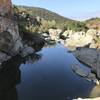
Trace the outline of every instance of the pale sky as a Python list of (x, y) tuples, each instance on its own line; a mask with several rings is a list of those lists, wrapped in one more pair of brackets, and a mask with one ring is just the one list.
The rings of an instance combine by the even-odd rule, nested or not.
[(93, 17), (100, 17), (100, 0), (12, 0), (13, 4), (20, 5), (24, 5), (28, 6), (37, 7), (45, 8), (52, 11), (57, 13), (68, 18), (80, 20), (82, 20)]

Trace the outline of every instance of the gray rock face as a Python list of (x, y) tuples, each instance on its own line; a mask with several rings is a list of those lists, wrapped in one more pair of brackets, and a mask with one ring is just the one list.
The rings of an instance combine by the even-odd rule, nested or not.
[(97, 74), (97, 76), (100, 80), (100, 50), (88, 48), (80, 48), (80, 49), (73, 52), (73, 53), (77, 59), (78, 59), (84, 63), (92, 67), (93, 71), (95, 71)]
[(5, 18), (2, 17), (0, 23), (0, 33), (1, 39), (4, 39), (0, 42), (2, 42), (2, 46), (5, 45), (7, 46), (6, 49), (8, 48), (12, 51), (9, 52), (12, 52), (14, 54), (18, 53), (19, 49), (21, 49), (23, 46), (21, 39), (19, 35), (18, 27), (17, 23), (9, 19)]
[(27, 33), (24, 33), (23, 36), (23, 40), (22, 38), (19, 34), (18, 26), (16, 22), (8, 18), (2, 17), (0, 17), (0, 63), (9, 59), (13, 56), (16, 56), (14, 55), (19, 54), (24, 57), (31, 53), (35, 53), (34, 52), (39, 50), (43, 47), (44, 43), (44, 41), (42, 37), (38, 34), (37, 35), (30, 33), (31, 34)]
[(11, 50), (13, 45), (12, 44), (13, 40), (12, 42), (12, 35), (9, 33), (11, 32), (5, 31), (1, 33), (0, 34), (0, 47), (1, 51), (8, 52), (9, 51), (10, 53), (10, 49)]
[(29, 46), (25, 45), (21, 53), (21, 56), (24, 57), (35, 52), (35, 50), (31, 47), (27, 47)]
[(9, 58), (11, 58), (8, 56), (13, 56), (17, 54), (18, 52), (19, 54), (19, 52), (23, 47), (22, 40), (21, 42), (21, 37), (19, 35), (18, 27), (17, 23), (13, 21), (10, 19), (2, 17), (0, 17), (0, 58), (3, 60), (0, 60), (0, 63), (8, 59)]
[(2, 52), (0, 52), (0, 64), (1, 66), (2, 62), (6, 61), (12, 57)]

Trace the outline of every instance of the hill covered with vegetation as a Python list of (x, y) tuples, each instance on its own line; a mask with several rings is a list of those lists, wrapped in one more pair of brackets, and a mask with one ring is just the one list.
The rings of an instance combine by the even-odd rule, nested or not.
[(91, 28), (95, 29), (100, 30), (100, 18), (91, 18), (91, 19), (84, 21), (86, 22), (86, 26), (89, 28)]
[(46, 32), (49, 30), (47, 29), (54, 28), (59, 28), (63, 30), (65, 30), (69, 29), (75, 31), (86, 31), (91, 28), (96, 29), (100, 29), (100, 18), (94, 18), (84, 21), (80, 22), (82, 21), (71, 20), (73, 19), (66, 18), (58, 14), (51, 11), (47, 10), (43, 8), (34, 7), (20, 6), (14, 6), (14, 13), (17, 17), (21, 31), (26, 30), (24, 31), (29, 30), (27, 31), (31, 30), (31, 32)]
[(54, 20), (58, 23), (65, 23), (66, 21), (70, 22), (68, 21), (73, 21), (73, 20), (66, 18), (58, 14), (43, 8), (35, 7), (19, 6), (17, 6), (19, 10), (20, 8), (20, 11), (25, 11), (29, 13), (31, 15), (35, 17), (39, 16), (39, 17), (44, 19), (47, 20), (51, 21)]

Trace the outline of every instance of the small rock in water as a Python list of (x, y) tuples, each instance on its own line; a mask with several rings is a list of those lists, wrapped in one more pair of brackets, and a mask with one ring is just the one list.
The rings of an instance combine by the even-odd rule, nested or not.
[(81, 68), (79, 64), (75, 64), (73, 65), (72, 66), (72, 70), (77, 74), (83, 77), (87, 77), (89, 73), (87, 72), (82, 68)]

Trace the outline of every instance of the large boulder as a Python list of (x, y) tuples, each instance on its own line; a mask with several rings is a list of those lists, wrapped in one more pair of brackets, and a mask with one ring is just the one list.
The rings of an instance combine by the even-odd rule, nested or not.
[(2, 60), (0, 60), (0, 62), (2, 62), (6, 60), (4, 59), (6, 58), (7, 61), (7, 58), (10, 58), (8, 57), (4, 57), (8, 55), (9, 56), (14, 56), (20, 52), (22, 50), (23, 46), (23, 45), (20, 35), (19, 36), (18, 26), (16, 22), (8, 18), (2, 17), (0, 17), (0, 58), (2, 58)]
[(70, 37), (66, 39), (66, 43), (65, 46), (68, 47), (82, 47), (88, 44), (92, 43), (93, 38), (92, 35), (81, 32), (76, 32), (72, 34), (69, 36)]
[(90, 65), (88, 66), (92, 67), (93, 71), (97, 73), (97, 76), (100, 80), (100, 50), (96, 49), (88, 48), (79, 48), (79, 49), (73, 52), (73, 53), (77, 59), (84, 63), (85, 64)]
[(12, 20), (7, 18), (1, 17), (0, 20), (1, 18), (0, 25), (0, 50), (2, 50), (6, 52), (8, 52), (14, 55), (18, 53), (23, 47), (23, 46), (20, 35), (19, 34), (18, 27), (17, 23)]
[(57, 40), (59, 36), (62, 31), (61, 29), (49, 29), (49, 34), (52, 40)]
[(23, 44), (21, 38), (19, 34), (18, 26), (16, 22), (13, 20), (12, 21), (13, 11), (11, 0), (0, 0), (0, 63), (2, 63), (2, 62), (7, 60), (13, 56), (14, 56), (19, 53), (22, 49), (23, 48)]

